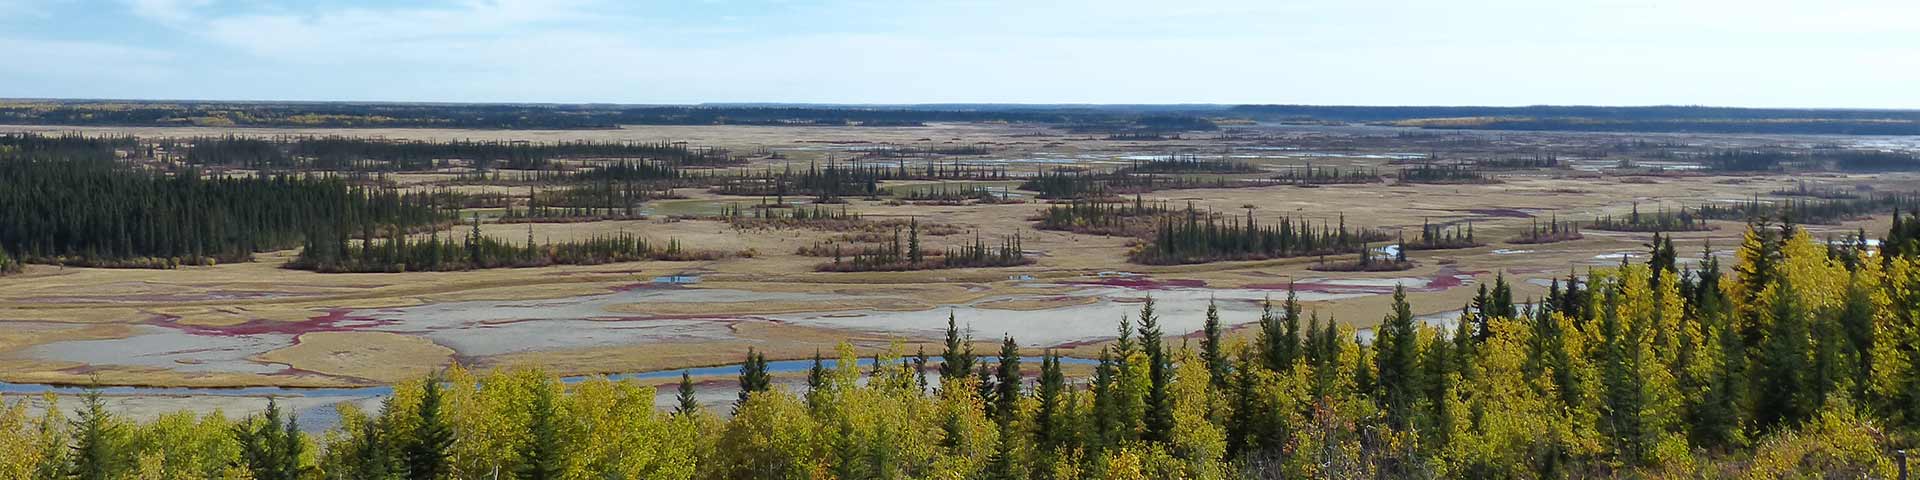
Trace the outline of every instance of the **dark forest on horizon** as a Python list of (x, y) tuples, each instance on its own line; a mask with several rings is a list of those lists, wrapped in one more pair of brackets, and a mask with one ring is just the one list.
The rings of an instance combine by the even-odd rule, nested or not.
[(73, 100), (0, 100), (0, 124), (12, 125), (368, 128), (603, 129), (627, 125), (916, 126), (934, 122), (996, 122), (1055, 125), (1081, 132), (1170, 132), (1215, 130), (1221, 122), (1349, 123), (1387, 125), (1433, 129), (1483, 129), (1487, 130), (1884, 135), (1920, 135), (1920, 111), (1863, 109), (1799, 109), (1686, 106), (1602, 106), (1546, 105), (1515, 107), (1452, 106), (1208, 105), (1070, 105), (980, 104), (868, 105), (794, 104), (720, 104), (674, 105), (340, 102)]

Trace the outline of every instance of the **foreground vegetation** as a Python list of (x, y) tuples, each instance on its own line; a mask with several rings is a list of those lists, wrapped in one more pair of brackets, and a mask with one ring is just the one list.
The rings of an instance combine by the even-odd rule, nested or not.
[(774, 388), (764, 356), (751, 353), (740, 377), (741, 394), (729, 412), (708, 411), (695, 400), (692, 382), (683, 376), (678, 409), (657, 412), (651, 386), (597, 379), (569, 385), (533, 369), (476, 374), (458, 368), (400, 385), (377, 413), (342, 405), (340, 427), (310, 437), (277, 409), (241, 421), (176, 413), (138, 424), (116, 417), (97, 396), (86, 397), (70, 421), (61, 406), (36, 419), (18, 402), (0, 415), (0, 476), (7, 478), (256, 478), (260, 479), (835, 478), (1552, 478), (1608, 476), (1670, 478), (1892, 477), (1895, 449), (1912, 447), (1920, 430), (1920, 306), (1919, 219), (1896, 224), (1882, 252), (1828, 248), (1796, 228), (1761, 226), (1748, 231), (1729, 274), (1710, 257), (1697, 270), (1677, 268), (1670, 247), (1657, 246), (1651, 262), (1592, 271), (1552, 288), (1538, 303), (1517, 302), (1503, 281), (1463, 310), (1454, 328), (1442, 330), (1418, 322), (1401, 291), (1370, 341), (1289, 299), (1261, 316), (1250, 342), (1229, 342), (1212, 312), (1195, 349), (1168, 343), (1150, 300), (1102, 351), (1090, 379), (1068, 380), (1056, 355), (1043, 356), (1034, 379), (1014, 338), (1002, 339), (998, 358), (976, 358), (970, 338), (951, 325), (939, 359), (891, 347), (862, 371), (851, 346), (842, 345), (836, 364), (817, 362), (802, 392)]

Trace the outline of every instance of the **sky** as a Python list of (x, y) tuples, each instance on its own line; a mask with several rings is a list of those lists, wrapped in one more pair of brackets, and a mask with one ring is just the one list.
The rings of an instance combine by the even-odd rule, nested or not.
[(716, 102), (865, 103), (1263, 103), (1369, 105), (1691, 105), (1818, 108), (1920, 108), (1920, 0), (977, 0), (411, 0), (0, 0), (0, 98), (504, 102), (669, 104)]

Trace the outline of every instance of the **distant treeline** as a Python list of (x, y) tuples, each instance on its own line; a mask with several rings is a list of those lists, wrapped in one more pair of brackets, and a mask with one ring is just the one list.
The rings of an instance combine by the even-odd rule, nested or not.
[(1810, 199), (1792, 198), (1778, 201), (1754, 199), (1738, 203), (1715, 203), (1703, 204), (1693, 211), (1702, 218), (1742, 221), (1763, 220), (1780, 220), (1794, 223), (1817, 224), (1835, 224), (1893, 211), (1913, 211), (1920, 208), (1920, 196), (1900, 193), (1876, 194), (1871, 193), (1852, 198)]
[(745, 171), (730, 177), (714, 177), (710, 192), (726, 195), (777, 197), (779, 203), (785, 203), (785, 197), (791, 195), (813, 196), (817, 203), (834, 203), (846, 196), (877, 197), (881, 192), (878, 182), (893, 180), (1003, 180), (1009, 177), (1004, 166), (974, 166), (955, 162), (946, 164), (930, 161), (923, 166), (910, 166), (902, 160), (893, 165), (828, 162), (824, 164), (810, 162), (803, 168), (787, 165), (775, 169), (770, 167), (757, 171)]
[(1869, 150), (1837, 150), (1818, 149), (1807, 152), (1799, 152), (1780, 150), (1726, 150), (1710, 152), (1702, 155), (1701, 161), (1707, 168), (1723, 171), (1741, 171), (1748, 172), (1785, 170), (1789, 167), (1802, 170), (1831, 170), (1857, 172), (1909, 171), (1920, 170), (1920, 156), (1912, 153)]
[(397, 140), (332, 136), (317, 137), (305, 136), (256, 138), (231, 136), (202, 137), (179, 140), (164, 140), (159, 143), (170, 150), (185, 150), (184, 160), (190, 164), (227, 166), (263, 169), (297, 168), (330, 170), (381, 171), (419, 171), (447, 167), (457, 160), (476, 168), (538, 169), (547, 167), (555, 159), (640, 159), (682, 165), (723, 165), (735, 162), (726, 150), (694, 149), (681, 144), (665, 143), (575, 141), (548, 142), (506, 141), (441, 141)]
[(1454, 106), (1324, 106), (1302, 105), (1242, 105), (1229, 108), (1222, 115), (1269, 121), (1326, 121), (1376, 123), (1398, 122), (1420, 128), (1561, 131), (1690, 132), (1701, 133), (1794, 133), (1900, 135), (1920, 135), (1920, 111), (1903, 110), (1805, 109), (1765, 109), (1683, 106), (1610, 107), (1598, 106), (1536, 106), (1514, 107)]
[(849, 106), (731, 106), (709, 105), (656, 106), (479, 104), (179, 102), (108, 101), (32, 101), (0, 104), (0, 124), (26, 124), (112, 126), (374, 127), (510, 129), (601, 129), (627, 125), (773, 125), (916, 126), (931, 122), (1007, 122), (1055, 124), (1115, 130), (1204, 130), (1216, 128), (1209, 120), (1192, 115), (1113, 109), (1050, 108), (915, 108), (904, 106), (853, 107)]
[(130, 136), (89, 136), (73, 133), (54, 135), (45, 135), (33, 133), (0, 133), (0, 159), (55, 160), (114, 160), (119, 150), (137, 150), (139, 146), (138, 139)]

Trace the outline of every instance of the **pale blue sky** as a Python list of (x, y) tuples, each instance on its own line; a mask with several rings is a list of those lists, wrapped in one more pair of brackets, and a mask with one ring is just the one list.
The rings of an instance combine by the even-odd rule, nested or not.
[(655, 103), (744, 102), (913, 103), (1282, 103), (1382, 105), (1675, 104), (1775, 107), (1920, 108), (1920, 0), (1315, 0), (1310, 1), (1086, 0), (955, 1), (937, 0), (560, 0), (306, 1), (272, 0), (0, 0), (0, 97)]

